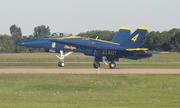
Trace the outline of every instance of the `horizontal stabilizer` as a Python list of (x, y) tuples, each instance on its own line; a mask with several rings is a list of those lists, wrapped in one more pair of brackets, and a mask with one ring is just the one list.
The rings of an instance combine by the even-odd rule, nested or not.
[(168, 54), (170, 52), (168, 51), (148, 51), (145, 53), (150, 54)]

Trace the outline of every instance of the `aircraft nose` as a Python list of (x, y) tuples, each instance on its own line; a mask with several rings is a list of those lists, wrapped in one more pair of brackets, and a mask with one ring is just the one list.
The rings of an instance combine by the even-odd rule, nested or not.
[(24, 44), (24, 42), (18, 42), (19, 47), (20, 46), (23, 46)]
[(31, 47), (32, 45), (32, 47), (38, 43), (39, 42), (35, 39), (31, 39), (33, 40), (29, 40), (23, 41), (18, 43), (19, 46)]
[(51, 44), (51, 42), (47, 40), (43, 39), (33, 39), (24, 41), (18, 43), (19, 46), (29, 47), (36, 48), (40, 48), (49, 47)]

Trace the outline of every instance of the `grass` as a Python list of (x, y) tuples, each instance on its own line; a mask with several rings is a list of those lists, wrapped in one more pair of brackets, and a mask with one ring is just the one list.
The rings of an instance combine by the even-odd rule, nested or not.
[(77, 75), (71, 74), (0, 74), (0, 108), (93, 108), (125, 108), (132, 107), (155, 108), (162, 107), (171, 108), (179, 108), (180, 106), (180, 79), (180, 75), (119, 75), (88, 75), (81, 74)]
[[(58, 58), (56, 58), (54, 53), (18, 53), (16, 54), (0, 54), (0, 68), (58, 68), (57, 63), (59, 62)], [(115, 63), (117, 64), (117, 67), (115, 68), (180, 68), (180, 53), (170, 53), (168, 54), (154, 55), (153, 57), (145, 59), (136, 60), (120, 59), (120, 61)], [(94, 57), (85, 56), (85, 55), (77, 53), (75, 53), (65, 58), (66, 66), (63, 68), (93, 68), (92, 63), (93, 65)], [(102, 63), (101, 63), (101, 68), (110, 68)]]

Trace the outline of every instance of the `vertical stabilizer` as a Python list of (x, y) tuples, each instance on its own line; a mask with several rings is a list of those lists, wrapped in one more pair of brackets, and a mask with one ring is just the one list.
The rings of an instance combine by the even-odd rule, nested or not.
[(123, 43), (121, 42), (124, 42), (130, 35), (130, 28), (125, 26), (122, 26), (120, 29), (111, 41), (114, 42), (121, 44)]
[(140, 26), (137, 30), (124, 41), (121, 45), (123, 47), (132, 48), (136, 48), (140, 47), (145, 36), (147, 32), (148, 28), (144, 26)]

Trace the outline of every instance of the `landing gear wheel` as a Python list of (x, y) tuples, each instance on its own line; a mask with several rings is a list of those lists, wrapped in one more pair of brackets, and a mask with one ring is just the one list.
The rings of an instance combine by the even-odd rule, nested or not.
[(117, 65), (113, 62), (110, 62), (109, 64), (109, 68), (114, 69), (116, 66)]
[(98, 62), (94, 62), (93, 67), (94, 65), (94, 68), (98, 69), (96, 68), (100, 67), (100, 63)]
[(60, 67), (64, 67), (65, 65), (65, 63), (63, 62), (59, 62), (58, 65)]

